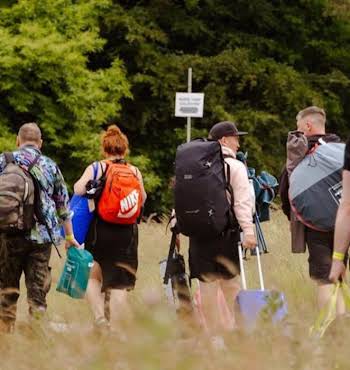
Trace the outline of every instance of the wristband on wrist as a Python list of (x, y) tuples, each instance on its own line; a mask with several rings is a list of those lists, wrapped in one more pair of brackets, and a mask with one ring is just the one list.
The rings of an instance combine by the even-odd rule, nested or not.
[(68, 241), (73, 241), (74, 239), (74, 235), (72, 234), (68, 234), (65, 236), (65, 240)]
[(344, 253), (334, 251), (332, 257), (333, 260), (344, 261), (345, 255)]

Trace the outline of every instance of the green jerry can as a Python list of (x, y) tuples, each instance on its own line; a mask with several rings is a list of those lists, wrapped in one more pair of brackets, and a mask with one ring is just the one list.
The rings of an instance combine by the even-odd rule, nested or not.
[(61, 275), (56, 289), (58, 291), (66, 294), (73, 298), (78, 298), (76, 299), (84, 298), (89, 278), (90, 270), (93, 264), (93, 257), (90, 252), (89, 252), (84, 249), (79, 249), (74, 247), (70, 247), (67, 252), (67, 258)]

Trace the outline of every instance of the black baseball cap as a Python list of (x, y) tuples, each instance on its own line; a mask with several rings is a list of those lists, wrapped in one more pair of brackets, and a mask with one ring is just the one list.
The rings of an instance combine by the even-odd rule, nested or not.
[(213, 139), (214, 140), (218, 140), (225, 136), (240, 136), (248, 134), (248, 132), (246, 132), (238, 131), (237, 127), (236, 127), (235, 123), (228, 121), (221, 121), (223, 122), (216, 123), (211, 129), (209, 133), (209, 138)]

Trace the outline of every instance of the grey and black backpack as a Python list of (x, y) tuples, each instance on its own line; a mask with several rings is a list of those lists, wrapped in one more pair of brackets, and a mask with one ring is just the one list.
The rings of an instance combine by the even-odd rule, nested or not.
[(4, 171), (0, 175), (0, 232), (17, 234), (19, 232), (24, 232), (28, 231), (34, 226), (35, 220), (34, 216), (35, 212), (35, 184), (32, 177), (29, 172), (39, 159), (38, 155), (29, 167), (27, 171), (16, 163), (14, 158), (13, 153), (4, 153), (6, 164)]
[(319, 139), (319, 144), (315, 146), (313, 150), (309, 152), (293, 171), (290, 176), (289, 181), (289, 198), (292, 209), (296, 216), (303, 224), (312, 229), (325, 232), (334, 230), (335, 224), (336, 216), (342, 193), (342, 174), (344, 159), (345, 144), (334, 142), (325, 143)]

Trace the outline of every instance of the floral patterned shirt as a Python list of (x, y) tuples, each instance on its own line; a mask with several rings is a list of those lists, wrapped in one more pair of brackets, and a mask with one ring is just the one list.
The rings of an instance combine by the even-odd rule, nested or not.
[[(46, 225), (42, 224), (37, 221), (32, 229), (25, 235), (26, 239), (30, 240), (36, 244), (42, 244), (54, 242), (56, 244), (60, 243), (61, 239), (60, 231), (61, 225), (65, 220), (69, 219), (72, 215), (69, 209), (69, 195), (62, 175), (56, 163), (49, 158), (41, 154), (40, 150), (33, 146), (26, 145), (19, 148), (17, 151), (13, 152), (15, 161), (19, 165), (26, 169), (33, 163), (36, 157), (40, 155), (39, 159), (33, 167), (31, 173), (40, 184), (41, 213), (45, 220)], [(6, 163), (4, 155), (0, 154), (0, 173), (4, 170)]]

